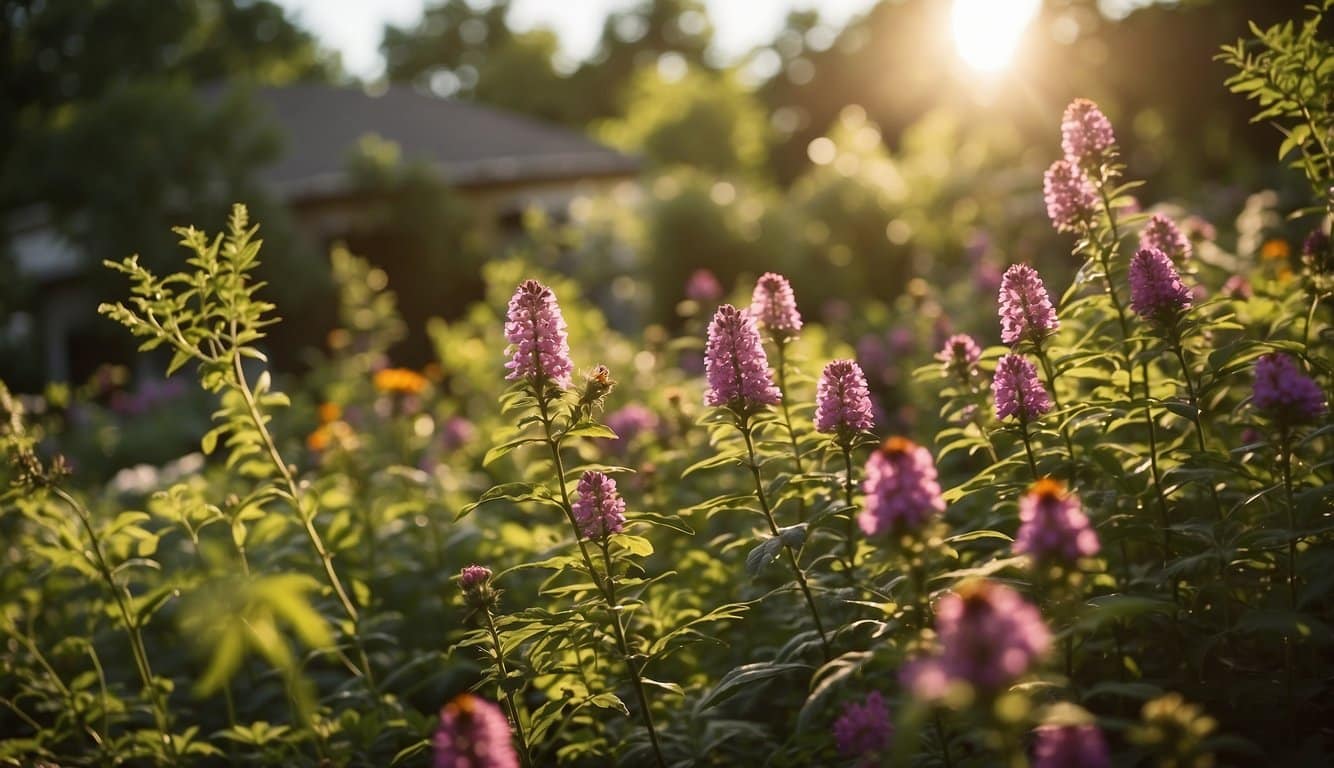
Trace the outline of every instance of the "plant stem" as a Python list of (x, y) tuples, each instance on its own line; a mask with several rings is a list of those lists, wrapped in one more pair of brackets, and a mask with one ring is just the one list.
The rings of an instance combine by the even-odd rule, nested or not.
[(1039, 479), (1039, 475), (1034, 454), (1031, 448), (1027, 419), (1021, 417), (1020, 422), (1022, 437), (1027, 459), (1033, 479), (1035, 482)]
[(646, 692), (642, 680), (642, 667), (636, 665), (621, 618), (621, 613), (615, 591), (615, 584), (607, 539), (600, 541), (606, 572), (605, 582), (607, 590), (606, 595), (608, 607), (611, 614), (619, 648), (632, 681), (641, 711), (641, 716), (648, 732), (657, 763), (662, 768), (666, 768), (666, 762), (663, 756), (659, 739)]
[[(1199, 449), (1201, 453), (1207, 453), (1205, 434), (1201, 419), (1198, 392), (1193, 380), (1190, 369), (1187, 363), (1181, 341), (1175, 334), (1171, 345), (1181, 366), (1183, 378), (1187, 388), (1189, 401), (1192, 409), (1192, 418), (1194, 425)], [(1222, 522), (1224, 516), (1224, 511), (1214, 483), (1210, 480), (1209, 488), (1215, 507), (1217, 519)]]
[(937, 735), (941, 748), (942, 761), (945, 768), (953, 768), (946, 732), (938, 708), (934, 713), (934, 723)]
[(773, 536), (778, 537), (782, 548), (786, 554), (799, 586), (804, 596), (820, 638), (826, 660), (832, 659), (832, 651), (814, 600), (803, 571), (800, 566), (795, 554), (787, 543), (781, 540), (781, 535), (765, 492), (757, 460), (749, 423), (744, 420), (737, 424), (745, 441), (748, 453), (748, 464), (752, 473), (756, 494)]
[[(801, 454), (790, 416), (788, 389), (786, 382), (786, 348), (789, 341), (784, 338), (775, 340), (777, 355), (777, 382), (780, 393), (780, 404), (785, 427), (789, 437), (795, 466), (798, 474), (804, 474), (804, 468)], [(798, 521), (804, 521), (806, 517), (806, 508), (804, 496), (798, 495)]]
[(533, 763), (518, 706), (514, 699), (513, 695), (506, 685), (509, 675), (504, 656), (503, 646), (492, 615), (488, 607), (483, 606), (482, 611), (495, 651), (497, 670), (500, 676), (499, 691), (505, 703), (514, 724), (515, 733), (519, 746), (524, 765), (532, 767)]
[(856, 585), (855, 571), (856, 567), (856, 557), (858, 542), (856, 536), (857, 521), (854, 512), (854, 490), (853, 471), (851, 455), (851, 445), (847, 440), (840, 445), (846, 470), (843, 486), (845, 503), (848, 508), (848, 517), (845, 541), (847, 556), (847, 567), (846, 574), (850, 584)]
[[(1047, 353), (1040, 342), (1034, 342), (1035, 352), (1043, 369), (1054, 405), (1058, 413), (1064, 410), (1056, 388), (1056, 373)], [(1068, 424), (1063, 418), (1061, 426), (1061, 432), (1066, 445), (1071, 464), (1072, 479), (1074, 478), (1075, 472), (1076, 455), (1074, 445), (1069, 430)]]
[(94, 564), (113, 597), (129, 640), (136, 667), (144, 690), (148, 693), (158, 731), (173, 765), (177, 764), (180, 758), (172, 735), (169, 730), (169, 717), (153, 674), (140, 627), (132, 616), (126, 601), (126, 591), (118, 584), (102, 549), (102, 544), (92, 524), (90, 512), (65, 490), (57, 486), (52, 486), (50, 491), (75, 513), (90, 541)]
[[(1288, 529), (1287, 565), (1288, 609), (1295, 614), (1297, 609), (1296, 576), (1296, 551), (1298, 540), (1296, 517), (1291, 472), (1291, 437), (1287, 424), (1280, 427), (1280, 465), (1285, 495)], [(1291, 633), (1284, 633), (1284, 660), (1286, 684), (1286, 694), (1290, 735), (1296, 736), (1296, 707), (1294, 687), (1294, 649), (1295, 639)]]

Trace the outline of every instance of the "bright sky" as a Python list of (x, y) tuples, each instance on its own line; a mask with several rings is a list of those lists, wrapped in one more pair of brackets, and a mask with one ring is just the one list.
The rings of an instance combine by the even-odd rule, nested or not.
[[(384, 24), (406, 25), (416, 21), (428, 0), (278, 0), (299, 23), (313, 31), (324, 45), (341, 52), (345, 68), (354, 75), (372, 79), (381, 72), (383, 65), (378, 50)], [(822, 20), (838, 29), (852, 16), (872, 6), (875, 0), (704, 0), (715, 29), (715, 42), (723, 56), (729, 60), (773, 39), (790, 10), (820, 7)], [(582, 59), (592, 52), (602, 28), (602, 21), (610, 11), (633, 7), (637, 0), (513, 0), (510, 23), (520, 30), (542, 25), (556, 29), (569, 56)]]

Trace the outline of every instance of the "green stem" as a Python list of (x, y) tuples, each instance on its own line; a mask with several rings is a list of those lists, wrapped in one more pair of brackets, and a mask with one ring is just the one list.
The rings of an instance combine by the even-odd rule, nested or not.
[(136, 667), (144, 690), (148, 694), (158, 731), (173, 765), (177, 764), (180, 758), (172, 735), (169, 730), (169, 718), (151, 667), (140, 627), (132, 616), (126, 601), (126, 590), (118, 584), (102, 549), (102, 544), (91, 522), (91, 516), (87, 509), (62, 488), (52, 486), (51, 491), (75, 513), (90, 541), (94, 564), (113, 597), (129, 640)]
[(497, 669), (500, 678), (499, 685), (499, 692), (508, 710), (513, 723), (524, 766), (532, 766), (533, 764), (519, 708), (507, 686), (509, 675), (505, 660), (503, 646), (492, 615), (489, 608), (484, 606), (482, 610), (488, 630), (492, 640), (496, 658)]
[(1020, 418), (1020, 424), (1023, 443), (1027, 459), (1033, 479), (1035, 482), (1039, 479), (1039, 475), (1034, 454), (1031, 447), (1030, 440), (1030, 435), (1028, 429), (1028, 422), (1026, 418)]
[[(775, 339), (777, 354), (777, 382), (780, 393), (780, 404), (785, 428), (788, 434), (795, 466), (798, 474), (804, 474), (804, 469), (802, 457), (795, 432), (791, 422), (789, 403), (789, 392), (786, 382), (786, 348), (788, 343), (788, 339)], [(804, 496), (798, 495), (798, 519), (803, 522), (806, 517), (806, 508)]]
[(840, 446), (844, 460), (845, 468), (845, 476), (843, 484), (844, 497), (848, 512), (845, 541), (847, 557), (847, 569), (846, 574), (850, 584), (856, 585), (855, 569), (858, 541), (856, 536), (857, 522), (854, 506), (854, 483), (850, 441), (844, 441)]
[[(1198, 393), (1191, 374), (1180, 339), (1174, 335), (1172, 347), (1181, 367), (1183, 378), (1187, 388), (1189, 401), (1199, 449), (1201, 453), (1207, 453), (1205, 433), (1202, 423)], [(1214, 483), (1209, 480), (1209, 488), (1216, 512), (1216, 516), (1219, 521), (1223, 521), (1224, 513), (1221, 501)]]
[(747, 421), (743, 420), (737, 425), (744, 438), (748, 453), (748, 465), (751, 470), (756, 493), (772, 535), (779, 538), (781, 546), (787, 557), (798, 584), (804, 596), (818, 633), (826, 660), (832, 659), (832, 651), (811, 591), (794, 552), (786, 542), (782, 542), (781, 535), (765, 492), (758, 464), (750, 427)]
[(642, 666), (638, 666), (631, 651), (619, 609), (607, 539), (600, 541), (606, 572), (607, 601), (609, 610), (612, 616), (617, 642), (631, 679), (641, 711), (641, 716), (648, 732), (656, 760), (660, 768), (666, 768), (667, 764), (662, 753), (661, 746), (642, 678)]
[[(1056, 381), (1057, 375), (1046, 351), (1040, 342), (1035, 342), (1035, 352), (1043, 369), (1054, 405), (1058, 413), (1064, 410), (1056, 388)], [(1076, 453), (1066, 420), (1062, 417), (1061, 431), (1071, 463), (1072, 480), (1075, 473)]]
[[(1280, 465), (1285, 495), (1288, 529), (1287, 566), (1287, 584), (1289, 610), (1295, 614), (1297, 609), (1296, 568), (1296, 551), (1299, 540), (1291, 472), (1291, 437), (1288, 427), (1283, 425), (1280, 432)], [(1286, 684), (1286, 696), (1290, 735), (1296, 735), (1296, 708), (1294, 671), (1295, 637), (1290, 633), (1284, 633), (1284, 660)]]
[(938, 708), (934, 713), (934, 723), (938, 739), (940, 743), (942, 759), (944, 768), (953, 768), (946, 732)]

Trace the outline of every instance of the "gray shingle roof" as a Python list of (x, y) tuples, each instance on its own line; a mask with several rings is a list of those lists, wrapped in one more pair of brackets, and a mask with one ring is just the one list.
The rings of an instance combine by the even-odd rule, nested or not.
[(390, 86), (383, 94), (372, 95), (360, 89), (317, 85), (297, 85), (254, 90), (253, 99), (268, 109), (284, 140), (278, 161), (260, 171), (260, 178), (285, 197), (299, 198), (344, 192), (348, 155), (362, 137), (371, 133), (398, 144), (405, 161), (423, 161), (434, 165), (452, 185), (463, 187), (502, 183), (632, 174), (638, 170), (638, 160), (595, 142), (573, 130), (479, 104), (431, 97), (404, 86)]

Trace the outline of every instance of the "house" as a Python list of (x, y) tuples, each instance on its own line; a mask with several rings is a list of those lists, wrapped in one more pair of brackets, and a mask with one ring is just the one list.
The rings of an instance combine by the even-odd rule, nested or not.
[[(574, 130), (478, 104), (432, 97), (405, 86), (392, 85), (374, 90), (313, 84), (258, 89), (249, 94), (271, 118), (283, 146), (276, 160), (258, 171), (258, 180), (273, 198), (288, 206), (297, 227), (314, 242), (324, 246), (364, 227), (368, 203), (349, 174), (348, 159), (363, 139), (372, 136), (394, 144), (404, 161), (427, 165), (468, 202), (480, 219), (496, 231), (517, 228), (522, 212), (535, 206), (562, 217), (571, 201), (582, 195), (603, 193), (636, 177), (638, 160), (601, 145)], [(79, 326), (87, 320), (88, 295), (81, 287), (87, 260), (50, 225), (40, 208), (30, 208), (8, 215), (6, 224), (19, 278), (38, 286), (39, 303), (32, 314), (12, 316), (0, 324), (0, 332), (13, 342), (42, 344), (45, 381), (67, 380), (81, 371), (71, 360), (97, 354), (80, 340)], [(226, 90), (219, 87), (200, 92), (204, 100), (221, 98)]]

